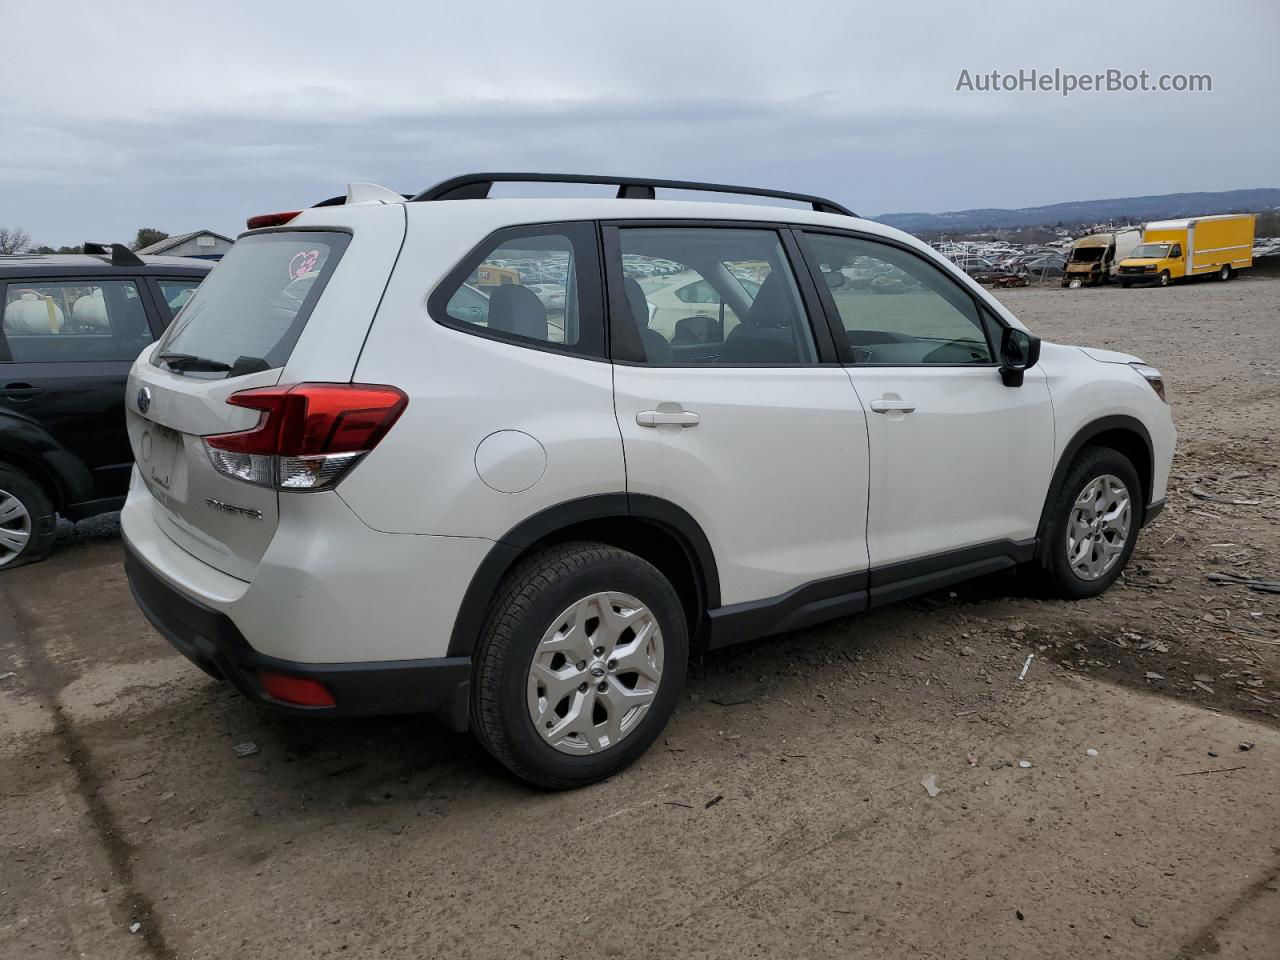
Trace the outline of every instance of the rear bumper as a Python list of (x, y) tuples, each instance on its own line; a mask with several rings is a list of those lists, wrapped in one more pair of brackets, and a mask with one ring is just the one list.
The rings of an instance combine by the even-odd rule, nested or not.
[[(469, 657), (346, 663), (300, 663), (269, 656), (254, 650), (229, 617), (166, 583), (137, 554), (125, 540), (125, 568), (134, 598), (150, 622), (177, 650), (211, 676), (228, 682), (244, 695), (286, 712), (340, 716), (400, 713), (429, 713), (456, 730), (467, 730), (471, 665)], [(257, 674), (261, 670), (320, 681), (336, 700), (333, 707), (307, 707), (279, 701), (266, 693)]]

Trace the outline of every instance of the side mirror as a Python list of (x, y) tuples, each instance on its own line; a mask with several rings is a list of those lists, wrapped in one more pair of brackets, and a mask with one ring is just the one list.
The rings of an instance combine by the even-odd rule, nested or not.
[(1040, 338), (1020, 329), (1008, 327), (1002, 333), (1000, 351), (1000, 371), (1002, 382), (1008, 387), (1018, 387), (1023, 384), (1025, 371), (1035, 365), (1039, 361), (1041, 343)]
[(846, 284), (846, 278), (843, 273), (837, 270), (828, 270), (824, 269), (822, 272), (824, 279), (828, 287), (833, 290), (843, 288)]

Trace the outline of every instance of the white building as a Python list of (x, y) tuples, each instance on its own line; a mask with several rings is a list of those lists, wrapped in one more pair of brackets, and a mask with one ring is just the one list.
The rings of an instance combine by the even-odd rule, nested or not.
[(136, 251), (139, 255), (158, 255), (196, 257), (211, 259), (218, 259), (229, 250), (234, 241), (230, 238), (208, 230), (200, 230), (170, 237)]

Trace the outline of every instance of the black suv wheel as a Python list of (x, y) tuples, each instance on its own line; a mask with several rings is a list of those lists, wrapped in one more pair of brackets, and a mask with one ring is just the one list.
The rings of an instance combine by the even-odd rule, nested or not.
[(56, 534), (56, 520), (52, 504), (42, 487), (25, 473), (11, 466), (0, 464), (0, 569), (8, 569), (41, 559), (49, 553)]

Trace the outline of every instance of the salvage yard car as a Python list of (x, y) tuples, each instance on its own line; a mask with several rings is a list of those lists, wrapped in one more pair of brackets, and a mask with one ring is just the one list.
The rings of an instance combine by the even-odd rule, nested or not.
[(77, 520), (120, 508), (128, 488), (132, 462), (124, 415), (124, 384), (131, 364), (144, 347), (156, 340), (212, 266), (208, 261), (173, 257), (139, 257), (121, 245), (86, 244), (84, 255), (21, 255), (0, 257), (0, 480), (0, 570), (43, 559), (53, 545), (57, 515)]
[[(144, 613), (181, 653), (250, 698), (310, 716), (425, 711), (475, 735), (512, 772), (542, 787), (569, 788), (608, 777), (644, 753), (677, 705), (690, 654), (877, 607), (979, 575), (1023, 565), (1059, 596), (1080, 599), (1103, 593), (1126, 566), (1140, 529), (1163, 508), (1175, 434), (1159, 371), (1126, 354), (1042, 342), (974, 281), (921, 242), (819, 197), (716, 184), (531, 174), (475, 174), (449, 180), (408, 199), (381, 186), (352, 184), (344, 203), (255, 218), (162, 339), (135, 362), (125, 392), (136, 467), (122, 519), (129, 583)], [(644, 288), (657, 275), (703, 280), (736, 321), (681, 339), (653, 327)], [(553, 326), (541, 298), (515, 279), (472, 292), (477, 274), (497, 262), (558, 264), (566, 269), (562, 326)], [(617, 199), (488, 199), (498, 179), (617, 185)], [(769, 196), (803, 207), (656, 199), (662, 188)], [(895, 293), (850, 281), (875, 260)]]

